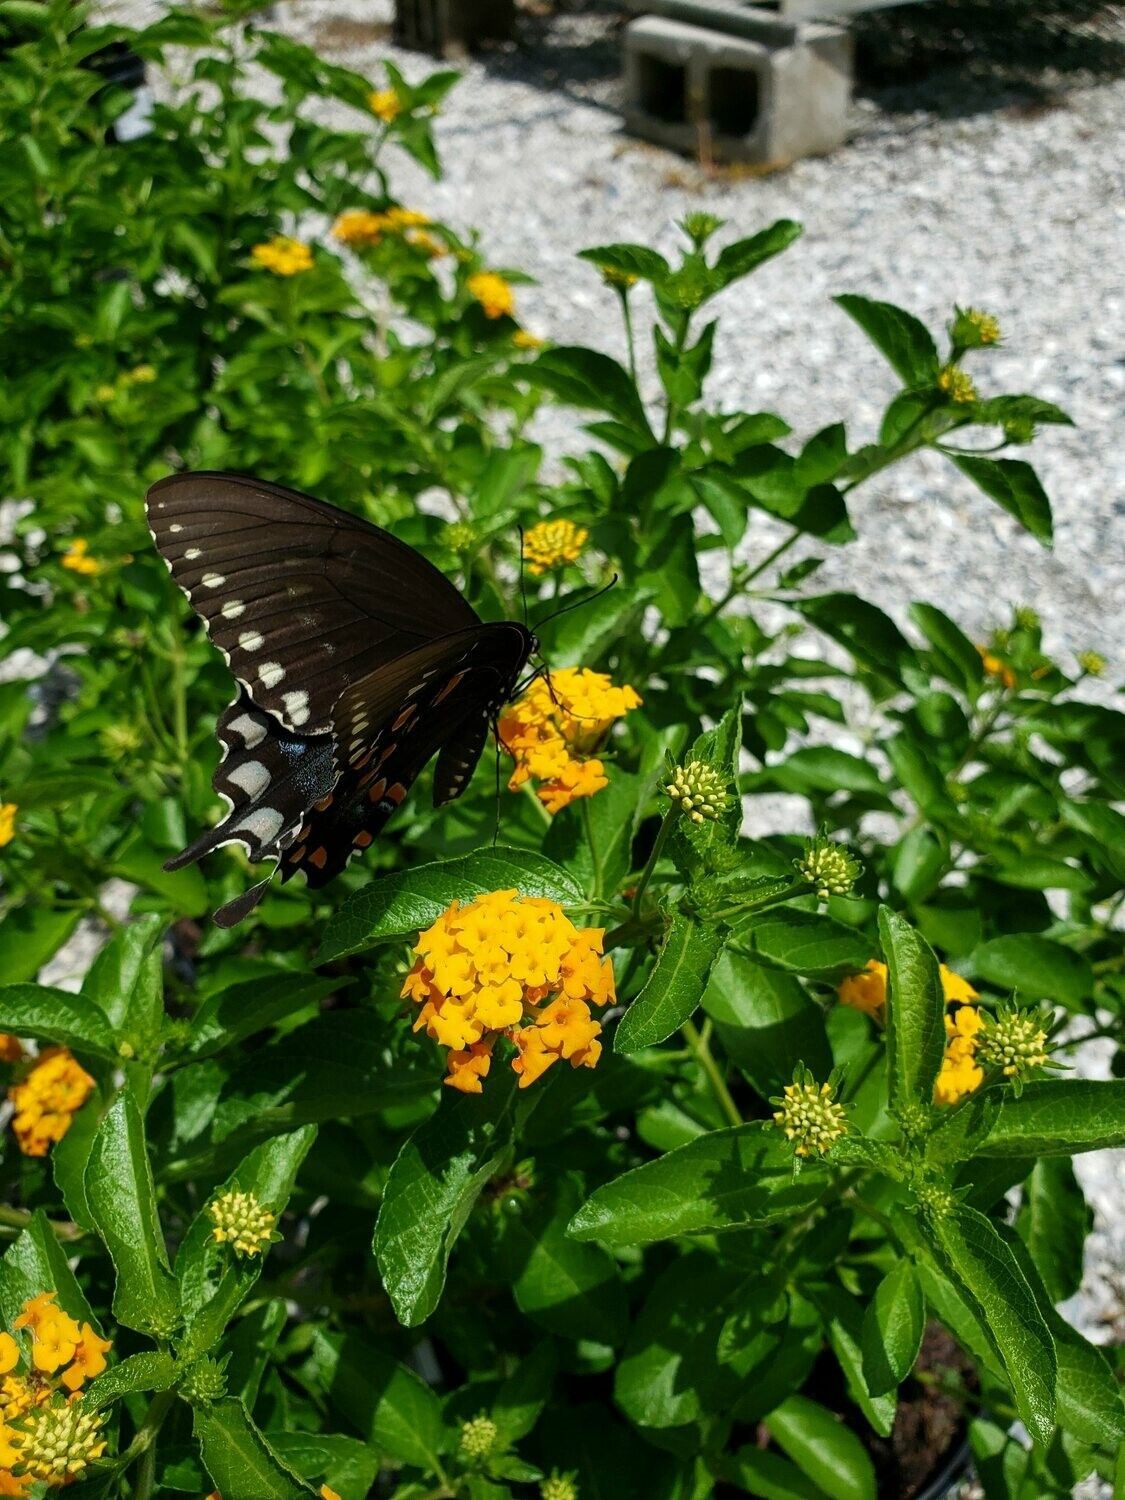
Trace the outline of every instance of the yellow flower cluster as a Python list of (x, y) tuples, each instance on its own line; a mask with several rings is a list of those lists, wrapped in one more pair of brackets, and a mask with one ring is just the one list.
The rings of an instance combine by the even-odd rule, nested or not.
[(977, 400), (977, 392), (971, 376), (957, 365), (949, 364), (942, 368), (938, 376), (938, 387), (956, 404), (969, 404)]
[(567, 518), (539, 522), (530, 528), (524, 536), (522, 554), (532, 575), (539, 576), (546, 572), (574, 562), (580, 557), (589, 535), (588, 531)]
[(0, 848), (12, 841), (15, 835), (15, 821), (18, 810), (18, 805), (12, 802), (0, 803)]
[(513, 346), (523, 350), (536, 351), (545, 347), (546, 343), (545, 339), (523, 328), (517, 328), (512, 335)]
[[(947, 1006), (957, 1008), (946, 1013), (947, 1046), (934, 1094), (935, 1103), (950, 1104), (979, 1087), (985, 1076), (975, 1060), (976, 1038), (982, 1024), (980, 1014), (974, 1003), (979, 997), (978, 992), (962, 977), (942, 963), (939, 968), (944, 1000)], [(840, 1002), (880, 1019), (886, 1002), (887, 966), (872, 958), (862, 973), (847, 977), (837, 988)]]
[(513, 316), (515, 309), (514, 293), (508, 281), (497, 273), (486, 271), (482, 271), (469, 276), (466, 283), (469, 293), (482, 307), (487, 318), (494, 320), (506, 315)]
[(30, 1333), (30, 1350), (10, 1332), (0, 1330), (0, 1495), (23, 1495), (36, 1480), (53, 1488), (71, 1484), (105, 1451), (106, 1443), (99, 1433), (105, 1417), (85, 1411), (79, 1394), (84, 1383), (104, 1371), (111, 1342), (101, 1338), (88, 1322), (80, 1323), (58, 1307), (54, 1290), (29, 1299), (12, 1324), (13, 1331)]
[(845, 1109), (834, 1100), (834, 1089), (831, 1083), (816, 1084), (812, 1079), (800, 1078), (786, 1086), (777, 1102), (780, 1108), (772, 1114), (774, 1121), (794, 1147), (795, 1154), (801, 1158), (811, 1154), (823, 1155), (829, 1150), (833, 1142), (848, 1132)]
[(353, 249), (372, 248), (388, 235), (402, 235), (406, 241), (432, 258), (445, 254), (445, 247), (426, 230), (432, 220), (422, 212), (394, 206), (382, 212), (358, 209), (346, 211), (338, 216), (331, 231), (334, 238)]
[(392, 124), (403, 111), (403, 102), (394, 87), (380, 90), (372, 91), (368, 96), (368, 105), (372, 113), (385, 124)]
[(405, 980), (401, 994), (422, 1006), (414, 1026), (448, 1049), (446, 1084), (467, 1093), (481, 1093), (497, 1040), (505, 1036), (517, 1049), (512, 1065), (522, 1090), (562, 1058), (573, 1066), (595, 1067), (601, 1053), (600, 1026), (592, 1017), (589, 1005), (602, 1005), (616, 998), (611, 960), (602, 957), (603, 930), (575, 928), (560, 906), (547, 899), (523, 897), (511, 888), (483, 895), (464, 905), (456, 901), (420, 936), (413, 950), (417, 959)]
[(290, 277), (310, 270), (313, 265), (313, 255), (309, 246), (303, 242), (287, 236), (277, 235), (267, 242), (257, 244), (251, 248), (251, 259), (255, 266), (283, 277)]
[(517, 763), (508, 784), (513, 791), (532, 778), (540, 783), (536, 793), (549, 812), (555, 813), (579, 798), (591, 796), (607, 784), (603, 762), (593, 755), (615, 720), (642, 703), (639, 696), (631, 686), (615, 686), (607, 675), (582, 668), (564, 668), (552, 674), (549, 682), (538, 677), (524, 696), (502, 714), (498, 728), (501, 743)]
[(999, 655), (985, 647), (978, 644), (977, 648), (982, 660), (982, 665), (986, 675), (1000, 680), (1006, 689), (1011, 690), (1017, 685), (1016, 673)]
[(85, 576), (94, 576), (102, 572), (102, 564), (95, 558), (90, 556), (87, 540), (77, 537), (69, 546), (61, 558), (61, 565), (70, 571)]
[(262, 1204), (254, 1193), (235, 1190), (225, 1192), (208, 1205), (207, 1212), (214, 1224), (213, 1239), (218, 1243), (229, 1243), (237, 1254), (250, 1257), (258, 1255), (275, 1237), (276, 1215)]
[(8, 1097), (14, 1107), (13, 1128), (21, 1151), (28, 1156), (45, 1156), (53, 1143), (60, 1141), (69, 1129), (74, 1114), (82, 1107), (95, 1085), (95, 1081), (81, 1066), (66, 1048), (56, 1047), (41, 1052), (24, 1078), (9, 1088)]

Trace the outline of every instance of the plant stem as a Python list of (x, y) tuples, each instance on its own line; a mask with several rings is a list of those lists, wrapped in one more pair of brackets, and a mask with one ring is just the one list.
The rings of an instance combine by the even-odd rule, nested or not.
[(634, 334), (628, 290), (619, 286), (618, 293), (620, 301), (626, 337), (627, 347), (628, 369), (635, 386), (637, 382), (637, 375)]
[(680, 808), (674, 804), (667, 811), (661, 824), (648, 859), (634, 892), (632, 907), (633, 919), (639, 920), (642, 900), (669, 833), (680, 812)]
[(177, 1396), (174, 1388), (156, 1393), (150, 1403), (143, 1422), (126, 1451), (118, 1458), (117, 1467), (123, 1470), (137, 1460), (141, 1461), (134, 1489), (134, 1500), (150, 1500), (155, 1488), (155, 1444), (160, 1429)]
[[(0, 1225), (12, 1227), (17, 1230), (23, 1230), (30, 1223), (32, 1216), (29, 1211), (0, 1204)], [(84, 1238), (86, 1232), (71, 1221), (50, 1221), (49, 1226), (59, 1242), (70, 1242)]]
[(690, 1019), (681, 1026), (681, 1033), (706, 1076), (716, 1100), (729, 1124), (738, 1126), (744, 1123), (740, 1112), (731, 1095), (721, 1071), (710, 1050), (709, 1041), (702, 1036)]

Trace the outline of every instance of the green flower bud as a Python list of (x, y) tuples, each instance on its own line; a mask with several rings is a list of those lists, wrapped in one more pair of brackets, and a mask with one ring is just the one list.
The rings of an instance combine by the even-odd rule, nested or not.
[(275, 1232), (276, 1215), (262, 1205), (253, 1193), (231, 1189), (208, 1205), (207, 1212), (214, 1224), (213, 1239), (220, 1244), (229, 1243), (237, 1255), (258, 1256), (264, 1247), (279, 1237)]
[(931, 1182), (921, 1182), (915, 1186), (915, 1195), (918, 1203), (924, 1212), (932, 1217), (943, 1217), (949, 1214), (955, 1206), (955, 1198), (943, 1185)]
[(226, 1393), (225, 1360), (220, 1362), (210, 1357), (203, 1357), (192, 1364), (183, 1378), (180, 1388), (183, 1397), (193, 1405), (204, 1406), (221, 1399)]
[(471, 523), (460, 521), (447, 524), (443, 538), (447, 546), (454, 552), (463, 553), (471, 551), (477, 544), (479, 539), (477, 530)]
[(704, 761), (690, 761), (684, 765), (674, 769), (663, 790), (697, 825), (709, 820), (718, 820), (728, 804), (727, 782), (724, 774)]
[(950, 338), (955, 347), (962, 349), (973, 349), (995, 345), (1001, 341), (1001, 329), (998, 320), (991, 314), (972, 308), (956, 310), (955, 318), (950, 326)]
[(1015, 622), (1017, 627), (1022, 630), (1031, 631), (1039, 628), (1041, 621), (1039, 613), (1032, 606), (1022, 605), (1016, 607), (1015, 614)]
[(834, 1084), (830, 1081), (818, 1086), (809, 1070), (798, 1064), (793, 1082), (785, 1087), (783, 1095), (769, 1101), (779, 1106), (773, 1116), (774, 1121), (794, 1147), (797, 1157), (804, 1157), (810, 1154), (824, 1155), (835, 1141), (847, 1133), (848, 1127), (844, 1107), (834, 1101)]
[(540, 1494), (541, 1500), (578, 1500), (579, 1492), (575, 1474), (560, 1474), (556, 1470), (540, 1483)]
[(827, 900), (830, 895), (844, 896), (850, 893), (863, 870), (862, 866), (845, 847), (832, 842), (823, 833), (807, 841), (804, 855), (793, 863), (801, 876), (815, 886), (819, 900)]
[(491, 1419), (481, 1414), (461, 1425), (460, 1450), (465, 1457), (478, 1460), (488, 1456), (494, 1447), (498, 1434), (497, 1426)]
[(19, 1454), (19, 1463), (15, 1466), (31, 1479), (48, 1484), (52, 1488), (64, 1486), (80, 1478), (90, 1464), (104, 1453), (107, 1444), (100, 1433), (107, 1414), (87, 1411), (82, 1400), (61, 1401), (56, 1398), (31, 1410), (9, 1426), (11, 1445)]
[(1021, 1079), (1033, 1070), (1047, 1065), (1050, 1061), (1047, 1032), (1038, 1013), (1009, 1008), (985, 1018), (976, 1042), (976, 1059), (982, 1066), (1000, 1069), (1008, 1079)]
[(939, 373), (937, 383), (940, 390), (955, 404), (971, 404), (977, 400), (976, 388), (968, 373), (955, 364), (950, 363), (944, 366)]
[(1027, 444), (1034, 440), (1036, 433), (1036, 427), (1034, 421), (1028, 417), (1010, 417), (1001, 424), (1004, 435), (1008, 442), (1018, 444)]
[(1098, 652), (1094, 650), (1086, 650), (1078, 654), (1077, 661), (1079, 666), (1084, 674), (1095, 677), (1103, 676), (1107, 666), (1106, 659)]
[(710, 213), (702, 211), (687, 214), (679, 226), (690, 239), (698, 250), (723, 226), (725, 221)]

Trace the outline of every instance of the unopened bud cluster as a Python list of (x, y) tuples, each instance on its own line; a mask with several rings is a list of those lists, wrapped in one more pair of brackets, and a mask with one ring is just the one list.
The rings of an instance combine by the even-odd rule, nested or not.
[(916, 1186), (915, 1193), (918, 1202), (923, 1211), (934, 1217), (943, 1217), (949, 1214), (955, 1206), (955, 1201), (948, 1189), (938, 1183), (922, 1182)]
[(726, 779), (720, 771), (703, 761), (693, 761), (674, 769), (664, 789), (668, 796), (697, 824), (718, 819), (727, 806), (728, 796)]
[(598, 269), (605, 284), (610, 287), (620, 290), (627, 290), (637, 284), (639, 278), (637, 274), (615, 267), (607, 265), (599, 265)]
[(476, 546), (478, 539), (478, 534), (476, 529), (470, 522), (456, 521), (447, 525), (444, 534), (444, 541), (451, 550), (458, 553), (468, 552)]
[(1082, 671), (1087, 675), (1095, 677), (1103, 676), (1107, 665), (1105, 657), (1095, 650), (1087, 650), (1080, 653), (1077, 658), (1078, 664)]
[(955, 345), (963, 349), (986, 347), (999, 343), (1001, 338), (1001, 329), (998, 319), (993, 315), (975, 308), (958, 309), (950, 331), (952, 340)]
[(938, 374), (938, 385), (942, 392), (955, 404), (968, 404), (974, 402), (977, 398), (976, 388), (970, 375), (956, 364), (946, 364)]
[(462, 1424), (460, 1439), (460, 1450), (464, 1456), (474, 1459), (484, 1458), (490, 1454), (496, 1442), (498, 1431), (496, 1424), (489, 1418), (482, 1414)]
[(1008, 1010), (1000, 1013), (994, 1018), (985, 1020), (976, 1041), (976, 1056), (979, 1063), (987, 1067), (999, 1068), (1007, 1078), (1022, 1077), (1035, 1068), (1045, 1066), (1050, 1060), (1047, 1034), (1038, 1016), (1030, 1012)]
[(815, 887), (818, 899), (827, 900), (830, 895), (842, 896), (850, 894), (864, 867), (846, 849), (823, 836), (807, 840), (804, 855), (794, 862), (800, 875)]
[(573, 1475), (553, 1473), (540, 1483), (540, 1494), (541, 1500), (578, 1500), (579, 1491)]
[(100, 1433), (106, 1414), (86, 1411), (80, 1398), (67, 1401), (58, 1400), (33, 1408), (10, 1428), (12, 1446), (19, 1454), (19, 1467), (27, 1477), (57, 1487), (81, 1477), (88, 1465), (104, 1453), (106, 1444)]
[(806, 1072), (786, 1086), (781, 1097), (771, 1101), (779, 1105), (773, 1116), (774, 1121), (794, 1147), (797, 1156), (824, 1155), (834, 1141), (846, 1134), (848, 1128), (844, 1107), (833, 1100), (834, 1090), (832, 1083), (816, 1084)]
[(185, 1399), (194, 1405), (207, 1405), (222, 1398), (226, 1393), (226, 1380), (223, 1364), (210, 1357), (204, 1357), (195, 1362), (189, 1369), (182, 1380), (180, 1388)]
[(275, 1237), (276, 1214), (262, 1205), (255, 1194), (234, 1189), (223, 1194), (208, 1206), (207, 1212), (214, 1224), (213, 1237), (217, 1243), (229, 1243), (236, 1253), (248, 1256), (258, 1255)]

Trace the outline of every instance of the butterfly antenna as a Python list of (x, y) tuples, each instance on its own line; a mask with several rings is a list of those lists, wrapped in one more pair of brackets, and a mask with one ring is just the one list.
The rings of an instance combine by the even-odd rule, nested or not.
[(522, 525), (518, 525), (518, 531), (520, 544), (519, 559), (519, 575), (524, 627), (528, 629), (528, 620), (529, 614), (526, 587), (524, 560), (524, 531)]
[(501, 825), (501, 745), (498, 724), (494, 726), (496, 744), (495, 745), (495, 814), (493, 848), (497, 846), (499, 838)]
[(592, 592), (577, 591), (586, 595), (576, 599), (572, 598), (561, 607), (534, 622), (532, 629), (537, 630), (543, 625), (577, 608), (590, 604), (613, 588), (619, 581), (619, 575), (615, 573), (608, 583)]

